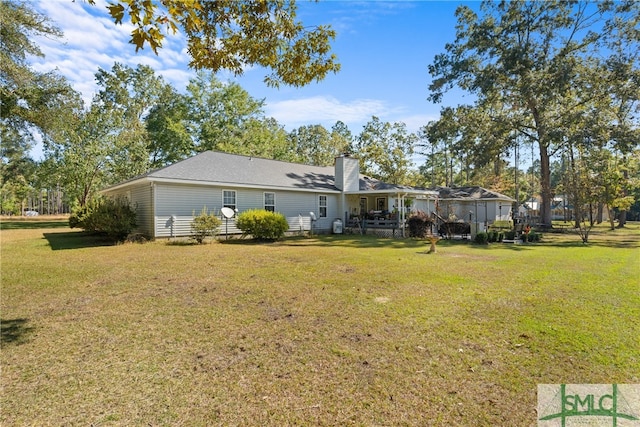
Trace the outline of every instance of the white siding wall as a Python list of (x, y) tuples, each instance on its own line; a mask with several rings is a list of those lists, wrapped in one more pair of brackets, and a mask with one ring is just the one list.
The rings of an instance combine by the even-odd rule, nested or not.
[(153, 190), (150, 183), (147, 182), (137, 185), (105, 193), (106, 196), (111, 198), (126, 197), (129, 201), (130, 205), (136, 212), (137, 232), (142, 233), (148, 236), (153, 236)]
[[(323, 194), (327, 196), (328, 206), (326, 218), (319, 218), (314, 224), (314, 232), (325, 232), (331, 230), (333, 220), (341, 216), (337, 213), (338, 195), (334, 193), (318, 193), (236, 188), (229, 186), (219, 187), (180, 185), (156, 183), (156, 230), (155, 237), (169, 237), (186, 236), (190, 234), (190, 225), (194, 214), (198, 215), (204, 206), (210, 212), (220, 215), (220, 210), (223, 206), (223, 190), (236, 191), (236, 200), (237, 208), (240, 213), (250, 209), (264, 209), (264, 191), (275, 193), (275, 210), (286, 217), (290, 226), (290, 231), (300, 231), (299, 221), (301, 215), (303, 219), (303, 227), (306, 231), (310, 228), (310, 217), (309, 212), (314, 212), (318, 217), (318, 195)], [(231, 219), (226, 225), (224, 218), (219, 231), (224, 235), (228, 225), (229, 234), (242, 233), (235, 226), (235, 220)], [(172, 216), (176, 217), (175, 222), (171, 220)]]
[(131, 200), (132, 205), (136, 210), (138, 231), (148, 236), (153, 236), (153, 190), (150, 183), (145, 183), (140, 185), (136, 186), (131, 189)]

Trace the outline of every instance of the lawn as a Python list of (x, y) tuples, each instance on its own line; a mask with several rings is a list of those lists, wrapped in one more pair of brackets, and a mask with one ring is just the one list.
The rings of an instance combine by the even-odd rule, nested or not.
[(528, 426), (536, 424), (537, 383), (640, 383), (640, 223), (630, 223), (626, 230), (608, 231), (605, 226), (594, 231), (588, 246), (573, 234), (545, 234), (542, 243), (525, 245), (497, 244), (482, 246), (469, 243), (441, 241), (436, 254), (427, 254), (428, 245), (421, 241), (357, 236), (319, 236), (293, 238), (269, 245), (234, 240), (204, 245), (175, 245), (165, 241), (110, 246), (53, 220), (19, 224), (3, 220), (1, 238), (2, 389), (0, 423), (4, 426), (43, 425), (157, 426), (281, 426), (285, 425)]

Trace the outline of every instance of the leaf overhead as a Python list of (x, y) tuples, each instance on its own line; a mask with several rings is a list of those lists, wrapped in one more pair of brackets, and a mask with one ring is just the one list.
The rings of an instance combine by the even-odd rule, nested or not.
[[(183, 32), (187, 40), (187, 48), (191, 58), (189, 65), (196, 70), (207, 69), (216, 72), (224, 69), (240, 76), (249, 66), (261, 66), (270, 71), (264, 80), (268, 86), (277, 87), (283, 84), (299, 87), (323, 79), (331, 72), (335, 73), (341, 70), (336, 55), (331, 53), (330, 43), (337, 35), (329, 25), (306, 26), (296, 20), (296, 0), (232, 0), (214, 1), (192, 0), (163, 0), (159, 3), (149, 0), (117, 0), (108, 6), (109, 13), (116, 24), (121, 24), (127, 15), (134, 28), (130, 41), (136, 48), (136, 52), (148, 45), (157, 54), (167, 33)], [(94, 0), (88, 0), (90, 4), (95, 4)]]

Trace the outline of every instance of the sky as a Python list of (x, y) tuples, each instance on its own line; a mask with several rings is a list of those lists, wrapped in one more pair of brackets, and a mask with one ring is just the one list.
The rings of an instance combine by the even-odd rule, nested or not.
[[(428, 67), (438, 53), (444, 52), (445, 44), (455, 40), (455, 8), (464, 2), (452, 1), (348, 1), (324, 0), (317, 2), (298, 0), (297, 18), (306, 25), (330, 24), (338, 34), (331, 44), (341, 66), (340, 72), (301, 88), (282, 86), (278, 89), (267, 87), (262, 80), (268, 71), (257, 67), (248, 68), (240, 78), (224, 71), (217, 73), (221, 81), (237, 81), (253, 98), (265, 100), (265, 115), (274, 118), (289, 131), (305, 125), (321, 124), (329, 129), (339, 120), (344, 122), (354, 135), (360, 134), (363, 126), (374, 116), (385, 122), (404, 122), (412, 133), (430, 121), (437, 119), (443, 106), (469, 102), (460, 93), (447, 95), (440, 105), (428, 101), (430, 77)], [(97, 0), (94, 7), (83, 0), (33, 0), (34, 8), (49, 17), (64, 33), (63, 39), (40, 38), (36, 41), (46, 57), (32, 59), (33, 68), (41, 72), (56, 70), (68, 79), (76, 90), (80, 92), (88, 105), (97, 89), (95, 74), (99, 69), (110, 70), (115, 61), (135, 68), (139, 64), (148, 65), (179, 91), (184, 91), (195, 71), (188, 68), (189, 58), (182, 34), (168, 34), (157, 56), (148, 47), (135, 53), (135, 46), (128, 43), (132, 26), (116, 25), (106, 11), (106, 0)], [(479, 3), (467, 2), (473, 8)], [(37, 148), (34, 157), (38, 158)]]

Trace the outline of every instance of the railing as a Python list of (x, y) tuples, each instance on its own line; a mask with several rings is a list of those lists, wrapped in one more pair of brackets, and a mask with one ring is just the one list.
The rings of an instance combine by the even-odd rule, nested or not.
[(398, 228), (398, 220), (376, 219), (373, 220), (364, 220), (364, 228), (375, 228), (394, 229)]
[(350, 218), (346, 224), (346, 228), (349, 232), (363, 234), (367, 234), (367, 230), (369, 230), (374, 234), (381, 235), (385, 237), (395, 237), (396, 229), (397, 231), (400, 227), (399, 221), (395, 219), (370, 219)]

